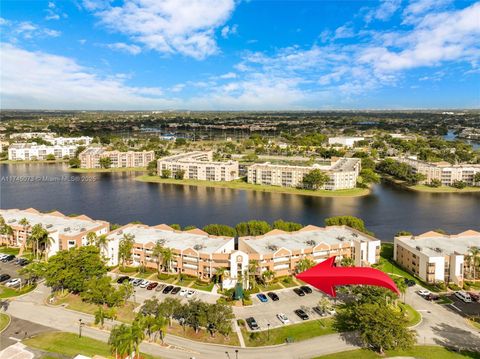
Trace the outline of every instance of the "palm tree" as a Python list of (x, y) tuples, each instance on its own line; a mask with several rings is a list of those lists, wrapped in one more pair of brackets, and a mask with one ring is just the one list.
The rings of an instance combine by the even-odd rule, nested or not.
[(473, 280), (477, 279), (476, 278), (476, 274), (477, 260), (480, 254), (480, 248), (478, 247), (473, 246), (469, 248), (469, 252), (472, 257), (473, 261)]
[(407, 285), (405, 282), (405, 281), (404, 277), (397, 277), (393, 279), (398, 289), (402, 295), (403, 297), (403, 303), (405, 303), (405, 297), (407, 290)]
[(39, 245), (40, 243), (44, 243), (48, 241), (47, 239), (48, 237), (48, 231), (42, 227), (43, 226), (39, 223), (35, 225), (32, 228), (30, 236), (28, 236), (27, 241), (28, 245), (32, 245), (32, 251), (37, 259), (38, 261)]
[(264, 278), (265, 282), (269, 283), (275, 276), (275, 272), (271, 270), (267, 270), (262, 273), (262, 277)]
[(251, 260), (250, 262), (249, 260), (248, 271), (249, 279), (252, 288), (255, 288), (257, 284), (257, 275), (259, 268), (259, 261), (257, 260)]
[(140, 344), (143, 340), (145, 338), (145, 334), (143, 329), (139, 322), (135, 322), (131, 325), (130, 330), (130, 337), (133, 344), (136, 359), (137, 358), (139, 358), (140, 348)]
[(108, 242), (109, 242), (108, 238), (106, 234), (99, 235), (101, 236), (96, 237), (95, 242), (94, 242), (97, 247), (98, 249), (99, 247), (100, 252), (106, 254), (108, 253)]
[(311, 259), (307, 257), (304, 258), (299, 260), (296, 265), (296, 269), (297, 273), (299, 273), (303, 272), (312, 267), (315, 265), (315, 262)]
[(220, 267), (215, 270), (215, 274), (217, 281), (217, 283), (220, 283), (220, 287), (222, 291), (223, 289), (223, 275), (224, 277), (226, 270), (227, 272), (227, 268), (223, 267)]
[(160, 273), (161, 258), (163, 258), (163, 254), (165, 249), (163, 246), (163, 243), (159, 240), (158, 240), (152, 250), (152, 255), (155, 259), (156, 257), (157, 268), (157, 272)]
[(88, 232), (86, 237), (87, 241), (87, 245), (91, 246), (94, 245), (97, 239), (97, 236), (95, 232)]
[(115, 354), (115, 358), (119, 358), (117, 357), (123, 358), (127, 356), (130, 356), (133, 351), (133, 344), (131, 336), (131, 331), (129, 326), (125, 324), (121, 324), (116, 326), (112, 328), (109, 338), (108, 343), (111, 349)]
[(158, 332), (160, 339), (163, 345), (164, 341), (166, 327), (168, 326), (168, 319), (160, 316), (155, 318), (155, 321), (152, 327), (152, 331), (156, 333)]
[(48, 236), (44, 237), (40, 243), (43, 249), (43, 253), (45, 261), (49, 260), (48, 259), (48, 252), (50, 248), (51, 245), (53, 244), (54, 240), (51, 236), (47, 235)]
[(7, 237), (6, 245), (8, 246), (10, 242), (13, 238), (13, 228), (7, 224), (6, 223), (3, 217), (3, 216), (0, 215), (0, 235)]
[(24, 249), (27, 243), (27, 229), (30, 224), (28, 220), (24, 217), (19, 221), (19, 225), (23, 226), (24, 235), (24, 239), (20, 250), (19, 255), (22, 255)]
[(166, 269), (167, 274), (168, 273), (170, 269), (170, 261), (172, 260), (173, 256), (173, 251), (169, 248), (164, 248), (164, 249), (162, 252), (162, 259), (163, 265)]

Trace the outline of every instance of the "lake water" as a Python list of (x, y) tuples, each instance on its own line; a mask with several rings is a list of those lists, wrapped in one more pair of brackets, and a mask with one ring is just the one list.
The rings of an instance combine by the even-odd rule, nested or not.
[[(210, 223), (220, 223), (232, 225), (244, 220), (259, 219), (271, 222), (279, 218), (306, 224), (322, 225), (326, 217), (341, 215), (352, 215), (362, 218), (370, 230), (383, 240), (391, 241), (398, 230), (407, 230), (417, 234), (440, 227), (450, 233), (456, 233), (469, 229), (480, 230), (480, 193), (451, 194), (421, 193), (410, 191), (385, 182), (375, 187), (370, 195), (356, 198), (326, 198), (270, 193), (166, 184), (141, 183), (133, 179), (141, 173), (107, 173), (77, 174), (64, 171), (63, 165), (57, 164), (1, 164), (0, 169), (0, 208), (26, 208), (31, 207), (44, 211), (56, 209), (66, 214), (77, 213), (122, 224), (137, 220), (150, 225), (162, 223), (203, 226)], [(30, 182), (20, 182), (11, 176), (32, 179), (40, 177)]]

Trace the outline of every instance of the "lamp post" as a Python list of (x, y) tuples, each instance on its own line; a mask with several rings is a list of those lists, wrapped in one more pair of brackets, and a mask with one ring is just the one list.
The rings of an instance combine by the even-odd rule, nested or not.
[(230, 355), (229, 355), (228, 351), (225, 351), (225, 353), (228, 359), (230, 359)]
[(236, 359), (238, 359), (238, 354), (239, 350), (237, 349), (235, 349)]
[(134, 302), (136, 305), (136, 290), (134, 288), (133, 292)]
[(79, 321), (79, 338), (83, 337), (82, 336), (82, 327), (86, 324), (82, 321), (81, 317), (78, 321)]
[(269, 333), (270, 323), (267, 323), (267, 341), (269, 341)]

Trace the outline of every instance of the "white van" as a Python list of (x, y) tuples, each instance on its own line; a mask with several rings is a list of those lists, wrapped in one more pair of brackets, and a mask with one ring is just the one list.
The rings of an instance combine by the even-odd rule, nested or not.
[(460, 299), (466, 303), (471, 303), (472, 301), (470, 295), (464, 291), (458, 291), (454, 294)]

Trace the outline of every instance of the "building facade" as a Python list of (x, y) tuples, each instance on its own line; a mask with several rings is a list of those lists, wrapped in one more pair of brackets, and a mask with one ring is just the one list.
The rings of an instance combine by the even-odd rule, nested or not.
[(248, 167), (247, 176), (247, 182), (252, 184), (269, 185), (288, 187), (301, 187), (304, 176), (313, 170), (318, 169), (325, 172), (330, 176), (330, 180), (323, 186), (323, 189), (330, 190), (334, 190), (356, 188), (357, 180), (361, 167), (361, 160), (356, 158), (333, 158), (330, 165), (297, 166), (272, 164), (270, 163), (255, 164)]
[(471, 247), (480, 247), (480, 232), (469, 230), (455, 235), (447, 235), (432, 231), (416, 236), (397, 236), (394, 240), (394, 260), (401, 266), (411, 273), (417, 276), (427, 283), (444, 282), (446, 283), (453, 282), (462, 286), (466, 273), (471, 273), (471, 261), (465, 259)]
[(239, 166), (237, 161), (227, 161), (223, 162), (219, 161), (213, 161), (213, 151), (195, 151), (161, 158), (157, 162), (157, 167), (158, 175), (162, 175), (165, 170), (170, 171), (170, 177), (174, 178), (178, 171), (184, 171), (184, 178), (211, 181), (231, 181), (239, 178)]
[(165, 224), (150, 226), (139, 224), (129, 224), (109, 233), (108, 239), (121, 241), (126, 234), (133, 236), (134, 242), (132, 265), (137, 266), (143, 265), (150, 268), (157, 268), (160, 259), (154, 256), (153, 249), (158, 242), (165, 248), (171, 249), (173, 254), (172, 259), (167, 263), (160, 263), (164, 270), (171, 273), (184, 274), (197, 277), (203, 280), (210, 280), (221, 267), (224, 271), (223, 278), (223, 284), (226, 289), (235, 285), (239, 272), (245, 272), (248, 267), (248, 256), (244, 253), (235, 249), (235, 239), (231, 237), (213, 236), (199, 229), (194, 229), (186, 231), (178, 231)]
[[(98, 236), (107, 234), (110, 228), (110, 224), (104, 221), (94, 220), (84, 215), (77, 216), (73, 217), (67, 216), (57, 211), (46, 213), (42, 213), (32, 208), (24, 210), (14, 209), (0, 209), (0, 214), (3, 218), (6, 224), (10, 226), (13, 230), (13, 236), (0, 235), (0, 243), (11, 246), (23, 248), (26, 246), (26, 241), (32, 229), (36, 224), (40, 224), (48, 231), (51, 242), (48, 248), (48, 256), (54, 255), (60, 250), (66, 250), (75, 247), (79, 247), (87, 245), (87, 234), (93, 232)], [(108, 261), (108, 265), (113, 266), (118, 264), (118, 241), (109, 241), (105, 246), (101, 248), (101, 252)]]
[(154, 151), (131, 151), (123, 152), (116, 150), (108, 151), (100, 147), (89, 147), (80, 153), (79, 157), (81, 164), (81, 168), (101, 168), (100, 161), (101, 158), (110, 158), (111, 162), (111, 168), (147, 167), (148, 163), (155, 159), (155, 155)]
[(350, 148), (354, 146), (356, 142), (363, 141), (365, 137), (332, 137), (328, 139), (328, 144), (331, 145), (339, 145)]
[(462, 181), (471, 186), (475, 184), (474, 179), (475, 174), (480, 172), (480, 164), (463, 164), (453, 165), (447, 162), (430, 163), (428, 162), (418, 160), (414, 157), (410, 157), (406, 158), (402, 157), (403, 158), (396, 158), (397, 161), (408, 164), (413, 168), (415, 173), (425, 174), (426, 178), (422, 183), (429, 183), (433, 180), (437, 180), (441, 181), (442, 185), (450, 186), (457, 181)]
[(309, 225), (296, 232), (286, 232), (275, 229), (262, 236), (252, 237), (239, 237), (239, 251), (247, 253), (250, 261), (255, 260), (258, 264), (258, 275), (267, 270), (273, 271), (276, 277), (286, 276), (295, 274), (297, 270), (297, 265), (300, 260), (308, 258), (318, 264), (332, 256), (337, 256), (340, 261), (344, 257), (353, 258), (355, 266), (367, 266), (378, 262), (380, 254), (380, 240), (346, 226), (336, 226), (320, 227)]
[(56, 159), (69, 158), (74, 157), (77, 149), (77, 145), (55, 145), (51, 146), (45, 145), (39, 145), (34, 142), (30, 143), (14, 143), (9, 146), (8, 151), (8, 160), (44, 160), (50, 155), (54, 155)]

